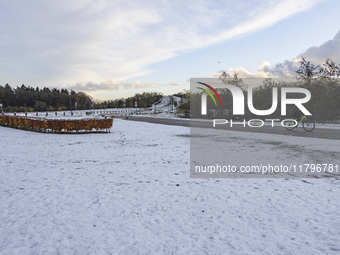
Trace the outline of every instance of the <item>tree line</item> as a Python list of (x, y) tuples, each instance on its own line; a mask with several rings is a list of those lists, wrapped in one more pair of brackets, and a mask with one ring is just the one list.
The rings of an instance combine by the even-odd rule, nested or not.
[[(20, 87), (12, 88), (8, 83), (4, 86), (0, 85), (0, 104), (3, 104), (3, 112), (22, 112), (45, 111), (63, 111), (72, 109), (75, 110), (117, 108), (121, 108), (125, 107), (128, 108), (135, 107), (136, 103), (138, 107), (145, 108), (150, 107), (162, 98), (164, 94), (157, 92), (150, 92), (138, 93), (133, 96), (126, 98), (121, 98), (113, 100), (99, 101), (94, 102), (92, 97), (83, 92), (76, 92), (72, 90), (51, 88), (45, 87), (41, 89), (38, 87), (34, 88), (30, 86), (23, 85)], [(173, 94), (182, 97), (182, 93)]]
[(133, 96), (126, 98), (121, 98), (113, 100), (108, 100), (101, 102), (96, 102), (94, 107), (97, 109), (116, 108), (121, 108), (125, 107), (128, 108), (135, 107), (136, 103), (138, 107), (145, 108), (150, 107), (159, 100), (163, 97), (163, 94), (158, 92), (146, 92), (142, 93), (138, 93)]
[(44, 111), (61, 111), (70, 109), (72, 103), (72, 108), (75, 109), (75, 105), (77, 105), (77, 109), (90, 109), (92, 102), (92, 98), (86, 94), (82, 92), (76, 92), (72, 90), (62, 89), (60, 90), (55, 88), (51, 89), (47, 87), (41, 89), (23, 85), (20, 87), (12, 88), (8, 83), (4, 86), (0, 86), (0, 102), (3, 106), (3, 110), (6, 112), (21, 112)]

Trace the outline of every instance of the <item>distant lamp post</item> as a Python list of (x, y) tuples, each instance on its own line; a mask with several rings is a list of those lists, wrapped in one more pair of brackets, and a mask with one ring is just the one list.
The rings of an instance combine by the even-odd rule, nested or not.
[(70, 105), (71, 116), (73, 116), (72, 107), (71, 95), (71, 91), (69, 91)]
[(140, 113), (141, 115), (141, 97), (139, 97), (139, 101)]

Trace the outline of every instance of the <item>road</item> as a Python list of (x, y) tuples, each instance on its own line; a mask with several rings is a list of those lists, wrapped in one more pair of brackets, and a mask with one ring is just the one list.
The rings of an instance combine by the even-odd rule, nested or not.
[[(291, 131), (286, 130), (285, 128), (280, 126), (274, 127), (269, 126), (257, 127), (243, 127), (243, 125), (236, 125), (231, 128), (229, 124), (227, 125), (216, 125), (215, 129), (231, 130), (236, 131), (264, 133), (273, 134), (292, 136), (304, 137), (319, 138), (336, 140), (340, 140), (340, 129), (329, 129), (319, 128), (318, 130), (318, 125), (316, 123), (316, 128), (311, 132), (307, 132), (303, 130), (300, 126), (298, 128)], [(153, 123), (168, 125), (184, 126), (189, 127), (213, 128), (212, 122), (199, 121), (195, 120), (181, 119), (176, 119), (156, 118), (141, 116), (128, 116), (127, 120), (148, 122)]]

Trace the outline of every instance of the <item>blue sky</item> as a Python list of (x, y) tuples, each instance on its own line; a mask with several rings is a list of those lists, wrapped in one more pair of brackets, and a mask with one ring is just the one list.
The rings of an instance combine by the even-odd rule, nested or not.
[(5, 1), (0, 0), (0, 52), (1, 56), (0, 69), (0, 85), (19, 86), (23, 84), (42, 87), (46, 86), (72, 89), (85, 92), (97, 99), (112, 99), (129, 96), (146, 91), (158, 91), (167, 94), (178, 92), (189, 88), (189, 77), (217, 77), (220, 71), (237, 72), (243, 77), (291, 76), (301, 54), (316, 63), (322, 63), (328, 56), (340, 64), (340, 21), (338, 17), (340, 8), (340, 0), (268, 0), (246, 1), (242, 0), (208, 1), (203, 0), (167, 1), (76, 0), (70, 1), (17, 0)]

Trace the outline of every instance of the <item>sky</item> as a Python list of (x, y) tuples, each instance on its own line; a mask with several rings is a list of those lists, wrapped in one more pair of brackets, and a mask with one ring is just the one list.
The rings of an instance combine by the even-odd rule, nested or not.
[(9, 84), (13, 87), (24, 85), (35, 87), (65, 88), (84, 92), (90, 95), (96, 100), (108, 100), (132, 96), (137, 93), (156, 91), (166, 95), (189, 89), (189, 79), (195, 77), (217, 77), (223, 70), (230, 73), (238, 72), (241, 77), (291, 77), (302, 55), (317, 64), (323, 63), (328, 57), (340, 64), (340, 21), (338, 17), (340, 9), (340, 1), (336, 0), (223, 0), (152, 1), (136, 0), (71, 0), (48, 1), (40, 0), (0, 0), (0, 85)]

